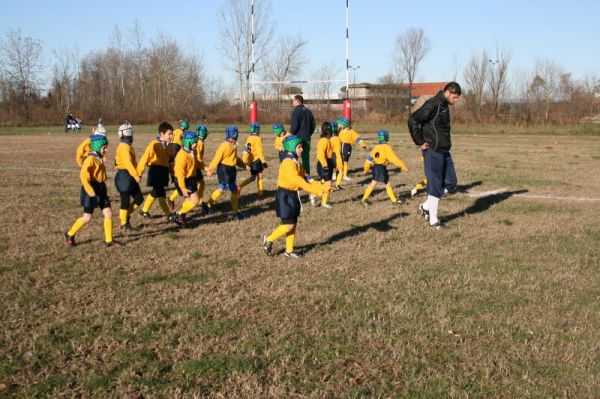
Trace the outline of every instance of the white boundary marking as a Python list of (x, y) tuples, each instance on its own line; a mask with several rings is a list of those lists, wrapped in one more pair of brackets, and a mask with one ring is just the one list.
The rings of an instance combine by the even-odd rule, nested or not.
[[(518, 197), (538, 199), (562, 200), (565, 201), (592, 201), (590, 202), (600, 201), (600, 198), (581, 197), (563, 196), (546, 195), (538, 194), (516, 193), (512, 196)], [(478, 198), (498, 194), (509, 191), (507, 189), (503, 188), (484, 192), (467, 191), (466, 195), (470, 197)]]

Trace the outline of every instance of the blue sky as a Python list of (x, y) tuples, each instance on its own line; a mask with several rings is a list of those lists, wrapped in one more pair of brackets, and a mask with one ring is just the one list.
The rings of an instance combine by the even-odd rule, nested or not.
[[(470, 55), (483, 49), (494, 50), (497, 45), (511, 50), (512, 56), (512, 72), (517, 73), (532, 69), (536, 59), (548, 59), (558, 63), (577, 78), (589, 74), (600, 74), (600, 24), (597, 19), (600, 14), (600, 1), (514, 0), (465, 0), (445, 1), (431, 0), (427, 2), (400, 0), (350, 0), (350, 64), (361, 66), (356, 72), (356, 82), (372, 82), (390, 70), (394, 39), (408, 27), (422, 27), (433, 45), (417, 74), (417, 81), (442, 81), (452, 78), (457, 67), (462, 69)], [(24, 34), (43, 40), (47, 65), (53, 64), (52, 49), (77, 46), (81, 55), (95, 49), (105, 49), (115, 24), (125, 31), (135, 19), (139, 20), (147, 39), (154, 37), (160, 29), (176, 39), (184, 49), (198, 49), (203, 57), (207, 73), (229, 83), (233, 76), (224, 69), (224, 63), (217, 49), (219, 44), (218, 11), (222, 4), (220, 0), (123, 1), (21, 0), (4, 2), (0, 16), (0, 30), (3, 34), (8, 28), (21, 28)], [(343, 70), (345, 59), (345, 0), (309, 0), (297, 1), (271, 0), (271, 12), (276, 34), (300, 35), (308, 41), (307, 54), (312, 62), (304, 70), (305, 79), (320, 66), (333, 62), (340, 66), (339, 79), (346, 79)]]

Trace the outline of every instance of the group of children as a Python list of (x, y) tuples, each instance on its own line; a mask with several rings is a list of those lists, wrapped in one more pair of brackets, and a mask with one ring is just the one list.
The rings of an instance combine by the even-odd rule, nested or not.
[[(176, 131), (171, 124), (164, 122), (158, 126), (158, 136), (148, 144), (138, 162), (133, 147), (133, 127), (127, 122), (118, 128), (119, 143), (115, 157), (116, 172), (114, 182), (120, 197), (119, 219), (121, 232), (135, 229), (130, 222), (131, 215), (139, 208), (142, 217), (150, 218), (150, 210), (156, 199), (167, 220), (185, 227), (187, 223), (186, 215), (199, 205), (206, 214), (226, 190), (230, 192), (231, 210), (230, 219), (241, 220), (244, 216), (239, 210), (239, 197), (243, 188), (256, 180), (259, 197), (264, 194), (264, 170), (268, 167), (260, 134), (260, 125), (254, 122), (249, 125), (249, 135), (243, 147), (243, 154), (240, 159), (237, 152), (238, 128), (232, 125), (226, 127), (224, 141), (219, 145), (211, 162), (206, 164), (204, 160), (204, 143), (208, 136), (208, 128), (202, 124), (194, 131), (189, 130), (189, 123), (183, 120)], [(301, 157), (303, 151), (302, 140), (286, 131), (281, 123), (272, 124), (272, 131), (275, 136), (274, 147), (279, 153), (280, 162), (275, 199), (276, 214), (282, 222), (270, 235), (263, 237), (263, 249), (267, 255), (273, 255), (273, 241), (285, 236), (285, 257), (296, 258), (300, 256), (294, 249), (296, 225), (302, 208), (298, 191), (306, 191), (313, 197), (321, 198), (320, 205), (324, 208), (333, 208), (328, 202), (331, 192), (342, 188), (342, 182), (348, 179), (348, 166), (354, 143), (366, 150), (366, 145), (360, 134), (353, 129), (348, 119), (340, 118), (336, 121), (322, 123), (316, 156), (318, 179), (314, 179), (302, 168)], [(112, 236), (112, 215), (106, 182), (106, 158), (108, 143), (106, 130), (100, 123), (91, 136), (78, 146), (76, 159), (81, 168), (80, 177), (81, 183), (80, 198), (83, 214), (63, 236), (68, 246), (75, 246), (75, 235), (91, 219), (95, 208), (100, 208), (104, 216), (104, 244), (109, 247), (121, 245)], [(386, 166), (392, 163), (403, 171), (408, 171), (406, 165), (398, 158), (389, 144), (389, 131), (379, 130), (377, 136), (378, 144), (373, 147), (364, 164), (365, 173), (371, 172), (372, 180), (365, 190), (361, 203), (368, 207), (368, 199), (378, 183), (384, 183), (391, 203), (401, 203), (394, 194)], [(217, 173), (218, 186), (206, 202), (203, 198), (205, 186), (204, 174), (209, 177)], [(147, 185), (151, 190), (144, 200), (140, 185), (143, 174), (147, 169)], [(238, 185), (236, 181), (238, 167), (250, 171), (250, 176)], [(176, 187), (167, 199), (166, 189), (172, 181)], [(183, 196), (183, 201), (175, 211), (175, 199)]]

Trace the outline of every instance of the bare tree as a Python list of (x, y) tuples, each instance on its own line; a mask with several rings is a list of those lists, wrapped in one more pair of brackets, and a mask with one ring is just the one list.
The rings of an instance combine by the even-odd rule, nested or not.
[(472, 54), (466, 66), (463, 74), (467, 89), (468, 98), (468, 102), (474, 113), (477, 122), (479, 122), (481, 118), (481, 111), (484, 99), (484, 95), (488, 74), (489, 58), (486, 51), (482, 50), (481, 54)]
[[(336, 65), (340, 65), (335, 60), (331, 60), (329, 63), (322, 66), (315, 71), (312, 75), (312, 80), (316, 82), (310, 84), (310, 91), (315, 98), (325, 99), (325, 104), (322, 108), (326, 111), (330, 111), (330, 102), (329, 100), (334, 78), (341, 70), (340, 68), (336, 68)], [(323, 101), (320, 102), (322, 105)]]
[[(281, 36), (276, 45), (273, 55), (266, 64), (265, 71), (265, 76), (267, 80), (278, 82), (284, 82), (298, 76), (303, 66), (307, 63), (307, 59), (304, 54), (307, 43), (301, 36), (293, 37), (285, 36)], [(282, 83), (272, 84), (272, 87), (275, 91), (277, 100), (281, 101), (284, 88)]]
[(54, 50), (53, 54), (56, 60), (53, 71), (53, 79), (52, 90), (57, 99), (59, 110), (64, 113), (71, 109), (71, 105), (74, 100), (76, 95), (75, 90), (75, 85), (78, 79), (80, 62), (79, 57), (79, 52), (77, 47), (71, 48), (65, 47), (58, 50)]
[(42, 48), (41, 41), (30, 37), (24, 37), (20, 29), (8, 31), (4, 40), (0, 40), (0, 66), (3, 71), (4, 80), (9, 89), (14, 92), (19, 103), (18, 105), (22, 107), (26, 122), (30, 120), (30, 99), (37, 93), (39, 83), (38, 79), (42, 69)]
[(421, 28), (410, 28), (398, 36), (395, 43), (394, 67), (398, 76), (405, 76), (408, 82), (410, 91), (412, 92), (412, 86), (420, 63), (430, 50), (431, 46), (430, 40), (426, 36), (425, 31)]
[(504, 97), (508, 82), (508, 69), (511, 59), (511, 55), (509, 51), (496, 49), (496, 58), (487, 60), (491, 63), (491, 68), (489, 68), (488, 85), (491, 98), (492, 99), (494, 116), (497, 120), (499, 113), (501, 104)]
[(550, 60), (537, 60), (536, 63), (534, 77), (529, 86), (529, 96), (536, 108), (538, 115), (544, 122), (548, 122), (551, 103), (559, 96), (559, 88), (560, 76), (564, 73), (562, 67)]
[[(248, 1), (232, 0), (225, 0), (219, 12), (220, 26), (220, 51), (226, 59), (229, 68), (235, 72), (241, 103), (243, 110), (247, 107), (249, 95), (249, 78), (252, 66), (251, 61), (252, 33), (250, 5)], [(254, 55), (255, 65), (261, 61), (266, 55), (273, 35), (273, 25), (269, 17), (270, 13), (270, 2), (262, 1), (255, 4), (254, 11), (255, 30), (254, 35)]]

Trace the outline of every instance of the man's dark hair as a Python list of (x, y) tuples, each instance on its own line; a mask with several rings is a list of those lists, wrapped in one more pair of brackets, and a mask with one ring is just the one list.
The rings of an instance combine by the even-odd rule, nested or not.
[(444, 92), (447, 91), (454, 94), (461, 95), (462, 93), (460, 85), (456, 82), (455, 83), (454, 81), (447, 84), (446, 85), (443, 90)]
[(332, 135), (333, 131), (332, 127), (330, 122), (324, 122), (321, 127), (321, 133), (320, 137), (329, 137)]
[(295, 94), (294, 99), (297, 101), (302, 105), (304, 100), (302, 95), (296, 95)]
[(169, 123), (167, 122), (163, 122), (159, 125), (158, 130), (159, 133), (164, 133), (168, 131), (169, 130), (173, 130), (173, 126)]

